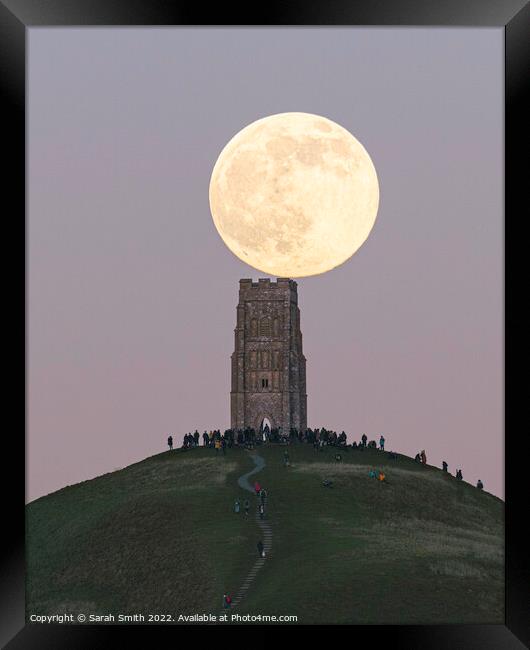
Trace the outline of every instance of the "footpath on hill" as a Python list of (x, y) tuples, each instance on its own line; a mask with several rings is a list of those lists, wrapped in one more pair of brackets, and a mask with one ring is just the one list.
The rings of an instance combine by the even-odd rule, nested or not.
[[(265, 557), (259, 557), (255, 562), (236, 595), (233, 601), (233, 606), (239, 605), (244, 597), (255, 578), (258, 572), (263, 566), (272, 548), (272, 529), (268, 521), (260, 519), (259, 513), (256, 508), (255, 518), (257, 524), (261, 531), (263, 544), (265, 553)], [(255, 452), (251, 457), (255, 465), (255, 467), (238, 478), (238, 483), (241, 488), (255, 494), (253, 486), (248, 482), (250, 477), (260, 472), (266, 465), (264, 458)]]

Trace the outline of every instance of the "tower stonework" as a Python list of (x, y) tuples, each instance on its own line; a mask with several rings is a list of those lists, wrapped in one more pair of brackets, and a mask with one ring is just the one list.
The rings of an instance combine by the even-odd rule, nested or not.
[(300, 328), (300, 311), (298, 307), (297, 282), (287, 278), (278, 278), (276, 282), (264, 277), (257, 282), (247, 279), (240, 279), (239, 296), (235, 334), (235, 348), (231, 358), (231, 429), (253, 428), (259, 431), (264, 419), (269, 419), (271, 428), (281, 428), (283, 433), (289, 433), (291, 427), (305, 431), (307, 426), (306, 362), (302, 349), (302, 336)]

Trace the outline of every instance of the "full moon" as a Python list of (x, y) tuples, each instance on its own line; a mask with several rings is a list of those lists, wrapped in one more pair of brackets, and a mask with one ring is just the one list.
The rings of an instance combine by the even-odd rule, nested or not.
[(302, 277), (324, 273), (342, 264), (354, 254), (367, 238), (375, 222), (379, 201), (379, 189), (376, 171), (369, 155), (360, 142), (342, 126), (324, 117), (308, 113), (290, 112), (268, 116), (251, 123), (236, 134), (225, 146), (214, 165), (209, 188), (210, 207), (214, 223), (225, 244), (238, 258), (260, 271), (279, 277)]

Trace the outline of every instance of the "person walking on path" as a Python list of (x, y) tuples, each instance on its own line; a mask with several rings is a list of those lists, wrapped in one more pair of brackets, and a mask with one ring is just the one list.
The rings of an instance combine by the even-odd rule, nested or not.
[(420, 455), (422, 464), (424, 464), (425, 465), (427, 461), (426, 457), (426, 453), (425, 450), (422, 450)]
[(265, 489), (262, 489), (260, 492), (260, 499), (262, 504), (265, 504), (267, 496), (267, 493)]
[(379, 443), (380, 445), (380, 450), (384, 451), (385, 438), (384, 438), (382, 434), (381, 434)]
[(234, 505), (234, 512), (237, 514), (239, 514), (240, 510), (240, 503), (238, 499), (236, 499)]
[(264, 557), (264, 546), (261, 540), (257, 543), (257, 548), (259, 557)]
[(259, 511), (260, 519), (263, 520), (264, 518), (264, 506), (265, 505), (261, 504), (259, 506)]
[(257, 496), (259, 496), (261, 490), (261, 486), (260, 486), (259, 482), (255, 482), (254, 487), (256, 495)]
[(249, 513), (249, 505), (250, 505), (248, 500), (247, 498), (244, 502), (245, 515), (248, 515)]
[(174, 449), (173, 448), (173, 439), (171, 435), (170, 435), (167, 440), (167, 444), (168, 444), (170, 450)]

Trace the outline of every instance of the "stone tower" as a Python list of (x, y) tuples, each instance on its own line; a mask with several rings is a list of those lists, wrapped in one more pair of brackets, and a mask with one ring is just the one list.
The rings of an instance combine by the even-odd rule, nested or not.
[(300, 311), (298, 307), (297, 284), (294, 280), (279, 277), (276, 282), (266, 278), (260, 278), (257, 283), (247, 279), (240, 279), (239, 296), (235, 334), (235, 349), (231, 357), (231, 429), (253, 428), (258, 432), (265, 418), (269, 420), (271, 428), (281, 428), (284, 433), (289, 433), (291, 426), (304, 431), (307, 427), (306, 360), (302, 351), (302, 336), (300, 328)]

